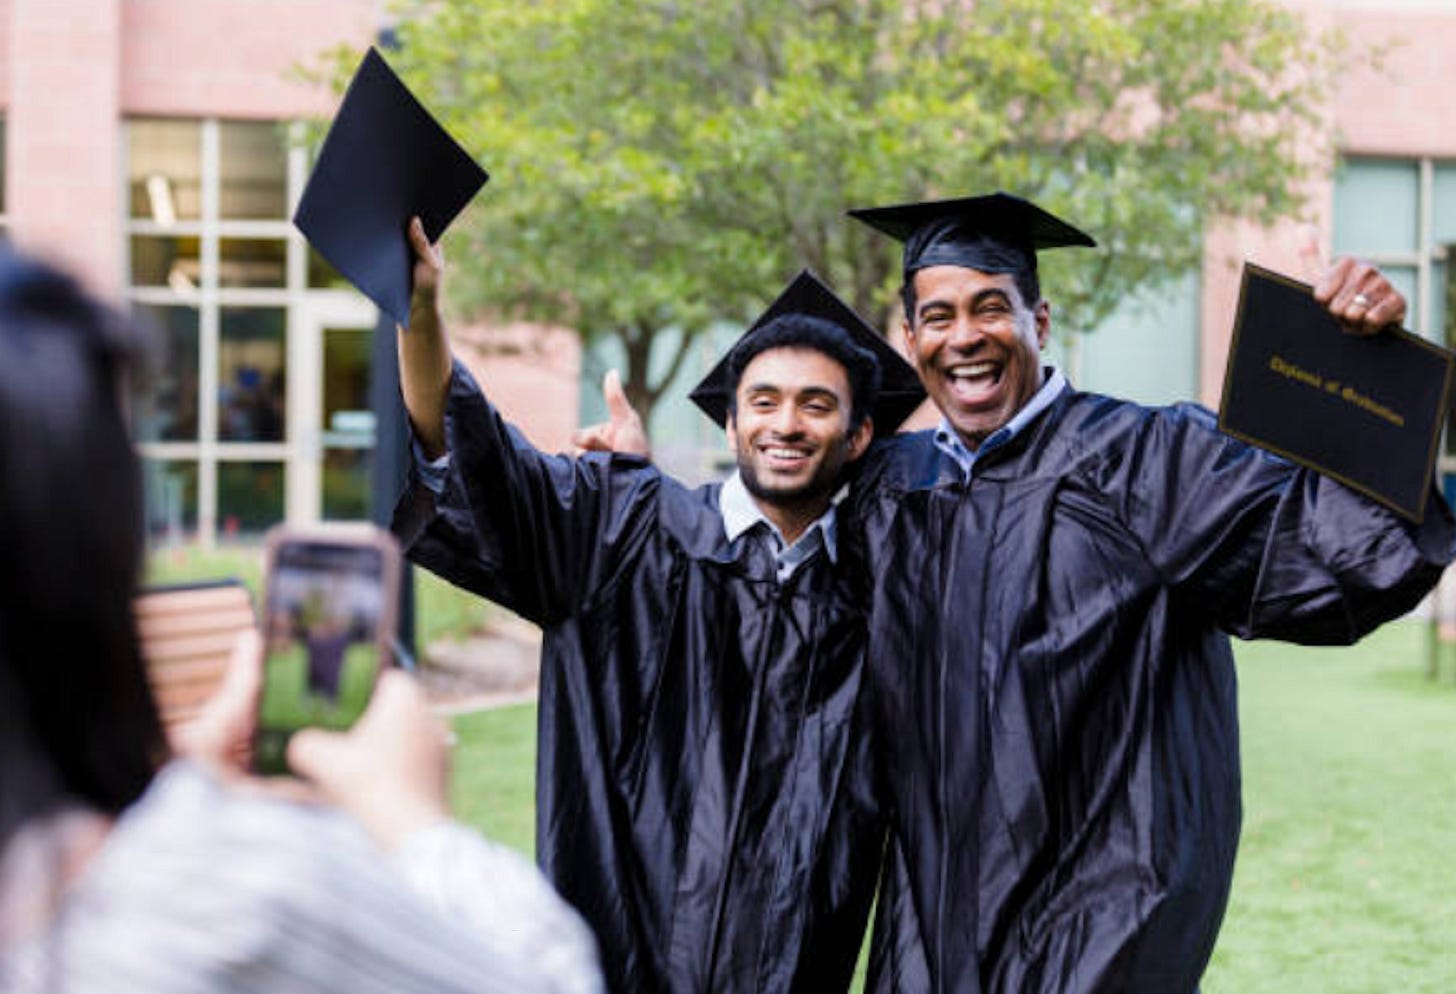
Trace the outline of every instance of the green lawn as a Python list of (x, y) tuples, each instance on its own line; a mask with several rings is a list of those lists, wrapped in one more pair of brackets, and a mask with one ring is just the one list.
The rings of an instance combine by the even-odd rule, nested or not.
[[(1203, 988), (1204, 994), (1456, 992), (1456, 826), (1456, 690), (1448, 669), (1439, 684), (1424, 679), (1424, 625), (1392, 624), (1353, 649), (1305, 649), (1269, 643), (1239, 644), (1245, 787), (1245, 827), (1229, 914)], [(460, 717), (455, 784), (457, 811), (461, 817), (524, 852), (532, 851), (531, 787), (534, 769), (534, 707), (524, 706)]]
[(1245, 825), (1229, 914), (1204, 985), (1205, 994), (1308, 991), (1322, 994), (1456, 991), (1456, 875), (1450, 868), (1456, 844), (1456, 694), (1448, 671), (1438, 684), (1424, 678), (1426, 627), (1406, 622), (1389, 626), (1352, 649), (1297, 649), (1265, 642), (1239, 645), (1245, 786)]
[(492, 837), (529, 855), (534, 854), (534, 829), (535, 733), (536, 707), (532, 703), (460, 716), (453, 722), (459, 742), (454, 751), (452, 775), (452, 798), (456, 815)]

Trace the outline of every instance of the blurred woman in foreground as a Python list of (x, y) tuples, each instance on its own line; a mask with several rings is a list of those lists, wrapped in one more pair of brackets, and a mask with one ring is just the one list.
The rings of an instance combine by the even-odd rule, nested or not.
[(591, 934), (530, 864), (448, 818), (445, 737), (409, 678), (392, 672), (382, 680), (369, 711), (349, 735), (304, 731), (290, 744), (290, 762), (334, 807), (286, 800), (242, 772), (260, 685), (257, 640), (241, 646), (225, 685), (205, 714), (168, 745), (148, 689), (130, 609), (142, 558), (140, 472), (121, 415), (119, 385), (135, 351), (130, 327), (49, 268), (0, 250), (0, 991), (597, 991), (600, 986)]

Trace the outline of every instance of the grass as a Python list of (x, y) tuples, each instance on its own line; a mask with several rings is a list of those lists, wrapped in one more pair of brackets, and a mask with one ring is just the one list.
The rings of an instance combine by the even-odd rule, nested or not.
[(453, 724), (459, 740), (453, 755), (452, 800), (457, 817), (485, 832), (489, 836), (528, 855), (534, 855), (534, 795), (536, 740), (536, 705), (526, 704), (459, 716)]
[[(1237, 644), (1243, 738), (1245, 825), (1228, 916), (1202, 989), (1205, 994), (1364, 994), (1380, 991), (1447, 993), (1456, 989), (1456, 875), (1448, 869), (1456, 848), (1456, 692), (1449, 671), (1435, 684), (1424, 677), (1426, 627), (1415, 622), (1390, 625), (1351, 649), (1309, 649), (1271, 643)], [(463, 819), (524, 852), (532, 852), (535, 708), (523, 706), (460, 717), (455, 782), (456, 810)]]
[(1449, 992), (1456, 989), (1456, 887), (1448, 869), (1456, 841), (1456, 793), (1451, 787), (1456, 768), (1456, 686), (1425, 679), (1425, 625), (1391, 624), (1352, 649), (1299, 649), (1268, 643), (1239, 645), (1245, 788), (1245, 824), (1229, 913), (1203, 987), (1206, 994), (1308, 991), (1335, 994), (1378, 991)]

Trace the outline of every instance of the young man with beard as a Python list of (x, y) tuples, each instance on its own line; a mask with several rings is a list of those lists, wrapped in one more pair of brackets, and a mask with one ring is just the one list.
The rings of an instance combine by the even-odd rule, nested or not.
[[(873, 585), (869, 680), (893, 823), (905, 855), (881, 911), (918, 919), (918, 937), (878, 935), (871, 989), (1000, 994), (1184, 994), (1195, 989), (1213, 947), (1228, 896), (1240, 823), (1237, 700), (1228, 634), (1321, 644), (1349, 642), (1416, 605), (1454, 556), (1451, 512), (1432, 495), (1423, 525), (1415, 525), (1335, 482), (1221, 434), (1211, 413), (1190, 403), (1155, 409), (1076, 390), (1038, 356), (1051, 331), (1051, 309), (1038, 287), (1036, 250), (1094, 243), (1088, 236), (1024, 200), (1000, 194), (850, 213), (904, 242), (905, 333), (923, 381), (944, 418), (940, 427), (877, 444), (855, 489), (850, 535), (863, 540)], [(1405, 300), (1373, 266), (1342, 259), (1315, 288), (1315, 297), (1352, 331), (1371, 334), (1404, 317)]]
[(694, 397), (726, 430), (739, 470), (727, 483), (689, 490), (639, 458), (593, 453), (577, 459), (542, 455), (501, 420), (460, 364), (452, 364), (438, 315), (439, 257), (416, 223), (410, 233), (417, 257), (410, 328), (399, 332), (402, 389), (418, 443), (430, 465), (419, 461), (394, 523), (415, 562), (532, 620), (544, 629), (539, 718), (537, 856), (548, 877), (594, 928), (611, 989), (634, 992), (843, 991), (853, 971), (883, 844), (883, 822), (873, 790), (863, 672), (865, 628), (857, 570), (842, 560), (833, 499), (846, 467), (866, 449), (874, 430), (893, 430), (922, 397), (912, 369), (808, 273), (800, 277), (709, 376)]

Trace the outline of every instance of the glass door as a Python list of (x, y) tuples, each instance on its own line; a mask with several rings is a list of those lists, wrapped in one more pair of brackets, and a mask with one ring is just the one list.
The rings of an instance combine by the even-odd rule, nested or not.
[(300, 388), (290, 391), (288, 417), (290, 445), (288, 473), (288, 520), (292, 522), (368, 519), (370, 508), (370, 479), (375, 441), (375, 420), (369, 401), (372, 336), (378, 312), (368, 300), (352, 293), (324, 292), (310, 295), (306, 303), (296, 309), (289, 344), (289, 381)]
[(376, 438), (376, 417), (371, 408), (369, 395), (372, 329), (328, 326), (320, 329), (322, 356), (322, 388), (320, 392), (320, 516), (325, 520), (368, 520), (371, 512), (371, 475)]

